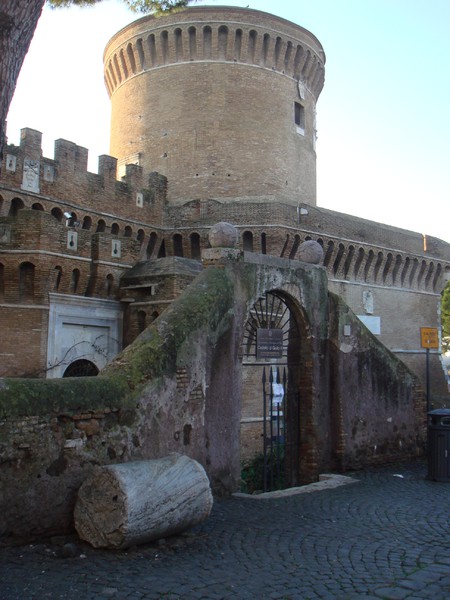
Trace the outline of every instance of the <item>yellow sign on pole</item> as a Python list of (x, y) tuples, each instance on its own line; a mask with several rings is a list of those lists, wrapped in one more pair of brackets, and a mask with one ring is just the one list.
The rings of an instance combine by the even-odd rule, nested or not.
[(421, 344), (422, 348), (426, 348), (439, 349), (439, 343), (438, 328), (433, 328), (424, 327), (420, 328), (421, 336)]

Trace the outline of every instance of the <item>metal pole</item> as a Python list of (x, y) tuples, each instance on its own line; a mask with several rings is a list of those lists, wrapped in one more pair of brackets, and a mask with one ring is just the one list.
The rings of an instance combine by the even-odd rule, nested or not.
[(263, 366), (262, 384), (263, 388), (263, 491), (266, 492), (267, 490), (267, 408), (266, 385), (266, 370)]
[(430, 376), (429, 369), (430, 365), (429, 350), (430, 350), (427, 346), (426, 351), (426, 396), (427, 416), (428, 419), (428, 413), (430, 409)]

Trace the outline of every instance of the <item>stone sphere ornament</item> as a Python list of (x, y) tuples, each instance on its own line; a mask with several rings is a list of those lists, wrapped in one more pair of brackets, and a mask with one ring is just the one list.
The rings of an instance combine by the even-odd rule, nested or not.
[(239, 236), (237, 229), (232, 224), (225, 222), (219, 222), (211, 227), (208, 236), (209, 242), (212, 248), (235, 248), (238, 242)]
[(322, 261), (324, 252), (322, 246), (317, 242), (313, 240), (309, 240), (302, 243), (299, 248), (298, 260), (312, 264), (318, 264)]

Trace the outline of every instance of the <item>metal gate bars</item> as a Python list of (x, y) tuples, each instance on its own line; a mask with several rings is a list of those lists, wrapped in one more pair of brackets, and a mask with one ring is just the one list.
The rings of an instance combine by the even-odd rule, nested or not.
[(286, 470), (286, 417), (287, 377), (285, 366), (280, 377), (280, 367), (270, 366), (264, 366), (262, 377), (263, 403), (263, 492), (284, 489), (287, 483)]

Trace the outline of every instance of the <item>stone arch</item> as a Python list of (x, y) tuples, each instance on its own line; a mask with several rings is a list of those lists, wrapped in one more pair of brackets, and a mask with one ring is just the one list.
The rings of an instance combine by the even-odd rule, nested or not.
[(238, 62), (241, 58), (242, 46), (243, 30), (239, 28), (235, 30), (234, 47), (234, 52), (233, 59)]
[(414, 282), (419, 263), (417, 258), (415, 257), (412, 262), (412, 266), (409, 277), (409, 284), (411, 288), (414, 284)]
[(441, 276), (442, 270), (442, 265), (439, 263), (438, 262), (436, 269), (433, 280), (432, 285), (432, 289), (435, 293), (437, 290), (437, 286)]
[(19, 211), (25, 208), (25, 205), (22, 199), (18, 198), (13, 198), (10, 205), (9, 214), (8, 216), (16, 217)]
[(147, 245), (146, 254), (147, 259), (148, 259), (152, 258), (156, 245), (158, 237), (156, 233), (157, 232), (152, 232), (149, 237), (149, 240)]
[[(282, 383), (285, 394), (283, 401), (284, 418), (282, 427), (277, 429), (276, 438), (282, 430), (284, 452), (282, 462), (285, 475), (284, 487), (291, 487), (314, 479), (316, 475), (313, 457), (317, 451), (315, 433), (307, 426), (313, 419), (312, 415), (314, 380), (310, 326), (308, 319), (300, 302), (298, 288), (294, 286), (284, 286), (274, 289), (269, 289), (250, 306), (247, 315), (241, 349), (242, 369), (241, 454), (248, 459), (258, 454), (258, 446), (265, 445), (267, 430), (263, 423), (280, 417), (275, 417), (263, 407), (268, 403), (263, 393), (270, 394), (269, 404), (273, 402), (270, 385), (267, 389), (267, 379), (276, 368), (278, 378)], [(267, 333), (275, 330), (281, 331), (282, 347), (281, 355), (275, 358), (265, 358), (260, 349), (265, 347), (261, 341)], [(274, 435), (271, 428), (269, 438)], [(283, 375), (278, 373), (281, 368)]]
[(181, 235), (182, 234), (174, 234), (172, 239), (173, 243), (173, 255), (179, 257), (183, 257), (183, 239)]
[(97, 224), (96, 232), (98, 233), (105, 232), (106, 226), (106, 224), (104, 220), (102, 219), (100, 219)]
[(218, 55), (219, 59), (225, 60), (227, 56), (228, 36), (228, 27), (224, 25), (218, 27)]
[(323, 264), (327, 269), (331, 263), (331, 259), (333, 255), (334, 251), (334, 242), (331, 240), (329, 240), (327, 246), (326, 252), (325, 252)]
[(422, 260), (421, 262), (420, 269), (418, 274), (417, 283), (419, 289), (421, 287), (427, 264), (425, 260)]
[(386, 259), (383, 270), (382, 277), (382, 281), (384, 285), (389, 284), (388, 277), (390, 274), (393, 261), (393, 257), (392, 253), (389, 252)]
[(355, 262), (354, 269), (354, 278), (357, 279), (363, 261), (365, 256), (365, 253), (364, 248), (360, 247), (358, 251), (357, 258)]
[(31, 210), (44, 211), (44, 208), (42, 204), (37, 202), (35, 203), (33, 203), (31, 208), (33, 209)]
[(432, 281), (432, 277), (434, 270), (434, 263), (432, 262), (430, 262), (425, 278), (425, 289), (429, 289), (430, 283), (431, 279)]
[(368, 283), (371, 273), (371, 268), (373, 263), (374, 257), (374, 252), (371, 248), (371, 250), (369, 250), (364, 268), (364, 281)]
[(199, 260), (201, 257), (201, 253), (200, 236), (198, 233), (194, 232), (190, 234), (190, 248), (191, 258), (194, 259)]
[(267, 254), (267, 237), (265, 232), (262, 232), (260, 237), (261, 249), (261, 253), (263, 254)]
[(211, 26), (207, 25), (203, 27), (203, 58), (207, 59), (211, 59), (212, 37), (212, 31)]
[(339, 270), (341, 263), (343, 257), (345, 252), (345, 247), (341, 242), (338, 247), (338, 251), (335, 259), (333, 265), (333, 275), (336, 276)]
[(400, 270), (402, 263), (402, 259), (401, 255), (397, 254), (392, 274), (392, 285), (396, 285), (397, 281), (398, 274)]
[(349, 279), (350, 268), (351, 266), (355, 251), (354, 245), (350, 245), (347, 251), (347, 255), (344, 264), (344, 279)]
[(72, 270), (70, 286), (70, 292), (74, 294), (76, 294), (77, 293), (80, 279), (80, 270), (76, 268)]
[(83, 219), (82, 229), (85, 230), (90, 230), (92, 226), (92, 218), (89, 216), (85, 216)]
[(78, 377), (95, 376), (99, 374), (99, 370), (95, 364), (91, 361), (84, 359), (78, 359), (68, 365), (64, 372), (62, 376), (63, 378), (70, 377)]
[(410, 263), (410, 258), (408, 257), (406, 257), (404, 262), (403, 267), (400, 278), (401, 283), (402, 287), (405, 283), (405, 280), (409, 269)]
[(139, 229), (136, 236), (137, 241), (140, 242), (141, 245), (141, 247), (145, 237), (145, 233), (143, 229)]
[(35, 267), (33, 263), (29, 262), (22, 262), (19, 267), (19, 297), (21, 302), (29, 302), (33, 301), (34, 297), (35, 275)]
[(294, 237), (294, 240), (291, 251), (289, 255), (290, 260), (291, 259), (295, 259), (300, 243), (300, 237), (297, 233)]
[(140, 63), (140, 69), (141, 71), (145, 70), (146, 66), (145, 55), (144, 49), (143, 42), (142, 38), (139, 38), (136, 42), (136, 48)]
[(382, 265), (384, 260), (384, 256), (382, 252), (380, 252), (382, 251), (378, 252), (376, 261), (374, 269), (374, 282), (377, 282), (378, 276)]
[(55, 207), (51, 210), (51, 214), (58, 222), (62, 222), (63, 218), (63, 213), (61, 209), (57, 207)]
[(158, 63), (157, 58), (156, 43), (156, 39), (154, 34), (152, 32), (147, 38), (147, 47), (148, 53), (150, 60), (150, 67), (155, 67)]
[(128, 61), (131, 68), (132, 74), (136, 74), (137, 70), (133, 47), (131, 43), (129, 43), (126, 49)]
[(183, 49), (183, 33), (182, 28), (178, 27), (174, 29), (173, 36), (174, 34), (175, 57), (175, 62), (179, 62), (183, 60), (184, 56)]
[(243, 234), (243, 249), (244, 251), (253, 252), (254, 249), (253, 244), (253, 233), (250, 231), (244, 231)]
[(194, 26), (190, 26), (188, 29), (189, 47), (189, 58), (193, 60), (197, 59), (197, 48), (196, 29)]

